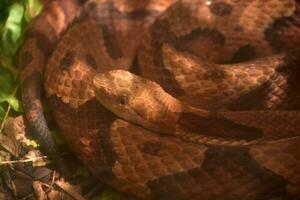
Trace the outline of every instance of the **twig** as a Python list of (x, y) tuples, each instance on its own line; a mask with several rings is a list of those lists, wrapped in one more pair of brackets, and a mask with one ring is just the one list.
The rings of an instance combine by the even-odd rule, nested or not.
[(76, 191), (67, 186), (64, 182), (58, 181), (56, 181), (55, 184), (64, 191), (72, 197), (77, 200), (86, 200), (86, 198), (85, 198)]
[(33, 187), (35, 195), (37, 200), (46, 200), (45, 193), (43, 190), (41, 182), (37, 181), (34, 181), (33, 183)]
[(99, 185), (96, 185), (93, 189), (83, 196), (87, 199), (92, 199), (90, 198), (94, 196), (94, 195), (99, 193), (103, 191), (103, 187)]
[(47, 156), (39, 156), (41, 157), (31, 158), (19, 160), (9, 161), (2, 161), (0, 162), (0, 166), (2, 165), (6, 165), (19, 163), (34, 162), (38, 160), (47, 158)]
[(32, 193), (24, 197), (19, 199), (20, 200), (25, 200), (32, 199), (34, 196), (34, 194)]
[[(42, 182), (40, 182), (40, 184), (48, 188), (48, 190), (51, 189), (55, 188), (54, 187), (46, 183)], [(47, 191), (44, 192), (47, 193)]]
[[(4, 128), (5, 123), (7, 118), (8, 118), (11, 108), (12, 108), (10, 104), (9, 104), (6, 112), (1, 124), (0, 130), (0, 134), (1, 134)], [(14, 89), (14, 90), (12, 94), (14, 97), (19, 87), (19, 83)]]
[(50, 185), (47, 184), (47, 188), (48, 187), (46, 191), (44, 192), (47, 193), (52, 189), (53, 189), (53, 186), (55, 182), (56, 171), (54, 170), (52, 175), (52, 179)]

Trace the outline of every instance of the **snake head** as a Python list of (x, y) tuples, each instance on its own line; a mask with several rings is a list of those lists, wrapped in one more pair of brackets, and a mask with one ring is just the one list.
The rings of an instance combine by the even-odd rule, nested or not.
[(155, 95), (152, 91), (162, 90), (160, 86), (152, 81), (148, 80), (124, 70), (114, 70), (103, 73), (97, 74), (93, 80), (94, 90), (97, 100), (105, 107), (120, 117), (127, 120), (138, 124), (142, 124), (149, 123), (148, 117), (151, 115), (147, 112), (154, 112), (159, 108), (158, 104), (160, 103), (155, 104)]
[[(125, 110), (130, 99), (128, 98), (134, 95), (135, 90), (134, 92), (132, 89), (132, 84), (134, 77), (132, 74), (126, 71), (120, 70), (113, 70), (108, 72), (104, 73), (97, 74), (94, 78), (93, 82), (96, 95), (97, 99), (106, 106), (110, 109), (110, 107), (121, 107)], [(137, 89), (135, 88), (133, 87), (133, 89)]]

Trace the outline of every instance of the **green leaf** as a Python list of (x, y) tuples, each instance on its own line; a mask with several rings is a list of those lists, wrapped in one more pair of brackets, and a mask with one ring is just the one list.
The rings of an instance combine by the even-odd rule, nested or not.
[(51, 130), (52, 136), (53, 136), (56, 143), (56, 144), (61, 145), (66, 144), (66, 140), (65, 142), (64, 138), (58, 131), (54, 130), (52, 132)]
[(21, 102), (15, 97), (11, 95), (6, 96), (0, 93), (0, 103), (6, 102), (17, 112), (21, 112), (22, 110), (21, 106)]
[(103, 192), (102, 192), (100, 196), (93, 198), (93, 200), (120, 200), (121, 198), (121, 197), (120, 193), (119, 193), (112, 189), (108, 189), (106, 190)]
[(0, 121), (2, 121), (5, 115), (5, 111), (1, 105), (0, 106)]
[(77, 168), (76, 172), (71, 176), (74, 177), (79, 177), (77, 176), (81, 177), (79, 176), (87, 177), (91, 174), (90, 173), (88, 169), (82, 166), (78, 168)]
[(2, 48), (4, 51), (10, 55), (14, 55), (17, 51), (20, 45), (20, 39), (22, 32), (22, 23), (24, 12), (24, 8), (22, 4), (20, 3), (13, 3), (9, 8), (9, 14), (6, 22), (4, 28), (2, 36)]
[(3, 52), (0, 52), (0, 66), (1, 66), (12, 74), (16, 77), (18, 74), (18, 70), (16, 68), (16, 60), (14, 56), (4, 55)]
[(0, 65), (0, 92), (2, 93), (9, 94), (13, 92), (14, 87), (15, 83), (13, 75), (8, 71), (2, 67)]
[(26, 0), (24, 1), (25, 7), (25, 18), (26, 22), (28, 22), (32, 20), (33, 18), (39, 14), (42, 8), (42, 4), (41, 4), (40, 0)]
[[(0, 3), (0, 24), (6, 19), (7, 15), (7, 0), (1, 0)], [(1, 24), (0, 26), (1, 28)]]

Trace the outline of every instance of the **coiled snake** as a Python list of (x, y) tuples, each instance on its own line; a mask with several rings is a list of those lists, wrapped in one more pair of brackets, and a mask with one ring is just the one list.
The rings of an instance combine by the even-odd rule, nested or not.
[[(123, 192), (130, 193), (142, 199), (195, 199), (203, 200), (228, 199), (258, 200), (275, 198), (298, 199), (300, 195), (300, 125), (299, 60), (298, 55), (300, 36), (300, 2), (296, 0), (196, 0), (163, 1), (91, 0), (86, 2), (82, 0), (53, 0), (28, 28), (25, 43), (20, 51), (20, 65), (25, 68), (22, 73), (22, 95), (27, 118), (42, 144), (63, 171), (64, 167), (55, 147), (43, 115), (39, 94), (43, 85), (55, 119), (69, 146), (82, 162), (102, 181)], [(139, 74), (145, 78), (131, 74), (127, 71)]]

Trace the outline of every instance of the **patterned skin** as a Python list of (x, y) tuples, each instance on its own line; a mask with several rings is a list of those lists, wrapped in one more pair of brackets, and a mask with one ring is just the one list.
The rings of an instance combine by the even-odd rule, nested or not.
[[(298, 34), (296, 1), (292, 0), (217, 1), (191, 0), (180, 1), (172, 6), (150, 28), (148, 32), (143, 34), (156, 17), (170, 5), (173, 1), (90, 0), (77, 12), (82, 1), (52, 1), (27, 31), (29, 36), (20, 52), (20, 64), (25, 67), (22, 74), (23, 100), (29, 121), (37, 134), (41, 134), (42, 144), (59, 164), (61, 162), (55, 149), (43, 116), (40, 101), (40, 92), (45, 65), (44, 87), (47, 99), (52, 107), (55, 119), (69, 146), (84, 164), (102, 181), (122, 191), (143, 199), (192, 199), (196, 200), (225, 199), (259, 200), (282, 196), (288, 199), (298, 199), (300, 195), (300, 162), (299, 137), (292, 134), (282, 136), (282, 132), (276, 132), (276, 141), (267, 141), (263, 144), (230, 146), (187, 143), (178, 137), (164, 136), (120, 120), (96, 100), (92, 83), (93, 78), (98, 73), (116, 69), (128, 70), (129, 68), (158, 83), (168, 92), (182, 100), (185, 96), (184, 89), (180, 85), (186, 81), (177, 76), (181, 73), (172, 60), (172, 56), (190, 61), (197, 61), (199, 55), (204, 59), (218, 63), (238, 62), (279, 52), (278, 47), (287, 47), (292, 50), (297, 44)], [(293, 75), (297, 74), (293, 65), (298, 60), (288, 59), (288, 67), (278, 70), (266, 70), (268, 81), (257, 83), (254, 95), (246, 89), (246, 95), (226, 101), (226, 108), (236, 110), (257, 109), (297, 109), (299, 105), (295, 93), (299, 87)], [(273, 123), (270, 119), (265, 120), (263, 111), (255, 112), (251, 117), (259, 116), (263, 120), (256, 126), (266, 132)], [(251, 125), (252, 119), (240, 117), (245, 115), (229, 115), (225, 117), (242, 124)], [(291, 112), (276, 114), (282, 120), (289, 116)], [(255, 49), (255, 55), (243, 55), (250, 50)], [(253, 96), (255, 104), (243, 100)], [(139, 48), (138, 62), (133, 58)], [(77, 22), (71, 23), (77, 14)], [(70, 27), (66, 33), (62, 34), (67, 27)], [(195, 55), (186, 56), (186, 53)]]
[[(205, 79), (197, 82), (197, 77), (189, 75), (195, 71), (187, 67), (183, 68), (177, 62), (192, 63), (191, 68), (204, 68), (195, 64), (195, 57), (216, 63), (227, 64), (250, 60), (254, 58), (269, 56), (284, 50), (298, 51), (300, 29), (298, 25), (299, 17), (299, 5), (298, 1), (289, 0), (285, 1), (275, 0), (265, 2), (260, 0), (238, 2), (234, 1), (180, 1), (160, 17), (147, 33), (139, 51), (139, 67), (141, 75), (156, 82), (172, 95), (192, 105), (201, 106), (212, 109), (232, 109), (236, 110), (265, 109), (299, 109), (299, 85), (291, 76), (298, 73), (297, 63), (291, 64), (281, 72), (274, 73), (270, 79), (259, 73), (255, 76), (260, 77), (264, 87), (252, 88), (252, 94), (246, 91), (245, 95), (240, 97), (240, 101), (233, 101), (237, 97), (235, 89), (229, 86), (245, 87), (241, 90), (247, 90), (247, 84), (242, 82), (238, 83), (228, 81), (228, 76), (223, 76), (214, 72), (208, 72), (207, 77), (220, 85), (208, 83)], [(190, 56), (175, 54), (163, 48), (167, 43), (192, 55)], [(249, 77), (250, 73), (245, 72), (239, 80), (251, 79), (248, 84), (256, 80)], [(194, 82), (193, 86), (187, 82)], [(194, 7), (187, 5), (194, 4)], [(252, 101), (247, 101), (250, 97)], [(181, 78), (188, 77), (188, 79)]]
[[(269, 140), (275, 140), (297, 136), (300, 136), (300, 128), (297, 124), (300, 122), (299, 111), (233, 111), (217, 111), (213, 112), (208, 110), (197, 108), (178, 100), (167, 93), (156, 83), (123, 70), (112, 70), (105, 73), (97, 74), (94, 78), (93, 82), (95, 95), (99, 102), (118, 116), (128, 121), (132, 122), (150, 130), (163, 134), (175, 136), (190, 142), (205, 144), (237, 146), (258, 143), (262, 143)], [(254, 70), (260, 70), (259, 62), (267, 71), (267, 62), (272, 69), (272, 61), (276, 67), (281, 57), (276, 56), (271, 58), (260, 59), (256, 66), (251, 68), (252, 72), (256, 74)], [(241, 63), (229, 67), (228, 71), (236, 72), (236, 68), (247, 68), (250, 63)], [(239, 75), (235, 78), (239, 79)], [(256, 85), (256, 81), (252, 82)]]
[(27, 119), (32, 130), (37, 137), (45, 151), (52, 157), (55, 163), (59, 166), (60, 170), (67, 174), (68, 170), (58, 154), (55, 144), (46, 123), (42, 108), (41, 97), (41, 92), (43, 84), (43, 74), (47, 59), (61, 35), (74, 19), (76, 14), (80, 7), (85, 2), (82, 0), (71, 0), (69, 1), (52, 1), (51, 3), (47, 4), (43, 11), (29, 26), (25, 36), (25, 42), (19, 53), (19, 65), (23, 68), (21, 76), (22, 94), (22, 99)]

